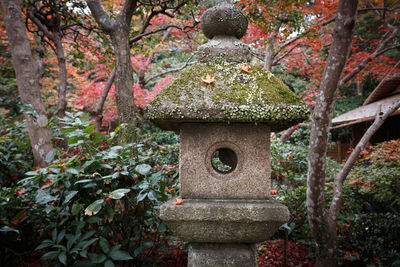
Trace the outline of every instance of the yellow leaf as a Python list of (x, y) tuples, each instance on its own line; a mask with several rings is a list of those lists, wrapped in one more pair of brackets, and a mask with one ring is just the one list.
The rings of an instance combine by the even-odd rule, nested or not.
[(251, 73), (250, 69), (250, 65), (244, 66), (246, 65), (242, 65), (241, 68), (241, 70), (247, 73)]
[(207, 73), (206, 78), (203, 78), (201, 79), (204, 83), (208, 85), (214, 82), (215, 82), (215, 77), (213, 77), (208, 74)]

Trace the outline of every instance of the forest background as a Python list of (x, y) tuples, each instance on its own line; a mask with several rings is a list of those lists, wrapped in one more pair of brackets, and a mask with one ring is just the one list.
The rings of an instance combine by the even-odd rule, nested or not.
[[(179, 136), (158, 130), (146, 121), (143, 107), (173, 80), (174, 74), (196, 62), (191, 53), (206, 40), (199, 30), (199, 21), (202, 13), (216, 1), (33, 1), (9, 1), (1, 0), (2, 18), (0, 22), (0, 103), (1, 123), (0, 152), (0, 207), (1, 263), (37, 264), (82, 265), (102, 264), (111, 266), (125, 260), (138, 266), (185, 264), (185, 244), (169, 235), (165, 225), (158, 217), (159, 205), (179, 193), (177, 165)], [(270, 194), (290, 208), (291, 218), (271, 242), (259, 245), (259, 263), (268, 266), (281, 263), (308, 264), (331, 258), (339, 264), (399, 265), (400, 252), (396, 241), (400, 237), (399, 198), (399, 140), (364, 149), (342, 190), (343, 198), (341, 212), (331, 221), (321, 208), (319, 214), (307, 214), (307, 185), (307, 176), (312, 177), (307, 161), (311, 127), (311, 120), (281, 133), (272, 141), (272, 170), (273, 188)], [(243, 41), (252, 47), (253, 63), (261, 65), (281, 79), (314, 110), (319, 90), (324, 90), (324, 69), (332, 63), (329, 59), (330, 51), (337, 40), (334, 29), (342, 1), (317, 1), (233, 1), (249, 16), (249, 28)], [(348, 53), (344, 53), (344, 65), (334, 89), (332, 99), (335, 116), (359, 105), (386, 75), (400, 72), (399, 15), (400, 4), (396, 1), (351, 1), (357, 7), (355, 29), (350, 29)], [(328, 159), (324, 177), (319, 179), (326, 202), (332, 199), (335, 176), (343, 166)], [(312, 218), (326, 218), (334, 228), (321, 240)], [(331, 141), (349, 142), (349, 130), (333, 130), (329, 137)], [(26, 58), (18, 62), (12, 52), (18, 46)], [(333, 247), (336, 255), (327, 255), (328, 248)], [(278, 241), (285, 236), (289, 242)], [(14, 14), (8, 20), (6, 14)]]

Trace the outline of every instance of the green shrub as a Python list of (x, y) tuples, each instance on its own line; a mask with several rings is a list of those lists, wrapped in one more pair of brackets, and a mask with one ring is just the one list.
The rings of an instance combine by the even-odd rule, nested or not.
[(400, 266), (400, 250), (399, 246), (400, 234), (400, 216), (392, 213), (371, 213), (369, 214), (363, 214), (348, 218), (340, 225), (340, 248), (339, 252), (342, 263), (363, 265), (374, 266)]
[(158, 213), (160, 205), (176, 194), (179, 189), (177, 168), (178, 152), (178, 144), (161, 145), (155, 142), (159, 137), (146, 134), (139, 136), (137, 143), (120, 146), (113, 143), (117, 137), (119, 128), (109, 137), (94, 131), (94, 125), (89, 124), (89, 117), (82, 114), (74, 115), (69, 113), (63, 120), (65, 127), (63, 133), (68, 139), (68, 151), (54, 151), (47, 156), (49, 160), (54, 159), (53, 164), (49, 167), (27, 172), (27, 177), (18, 184), (18, 188), (3, 188), (0, 192), (0, 226), (3, 236), (21, 234), (21, 229), (26, 226), (30, 227), (40, 241), (35, 244), (39, 250), (46, 252), (42, 257), (53, 266), (69, 266), (77, 264), (114, 266), (117, 261), (129, 260), (131, 264), (140, 266), (157, 264), (168, 251), (170, 244), (179, 243), (167, 236), (166, 224), (159, 219)]
[[(295, 145), (288, 143), (282, 145), (278, 139), (271, 139), (271, 176), (272, 188), (277, 190), (277, 194), (273, 197), (280, 202), (288, 207), (290, 213), (290, 217), (286, 226), (289, 230), (289, 239), (293, 241), (310, 245), (314, 243), (308, 222), (307, 215), (306, 201), (307, 171), (308, 166), (307, 163), (308, 149), (304, 146)], [(328, 158), (327, 163), (327, 182), (325, 188), (326, 199), (330, 200), (333, 186), (333, 178), (335, 174), (340, 168), (340, 164)]]
[(0, 120), (0, 186), (9, 186), (24, 177), (26, 171), (32, 168), (33, 163), (29, 137), (24, 124), (17, 121), (11, 123), (3, 119), (4, 120)]
[(360, 159), (356, 163), (348, 178), (348, 185), (355, 193), (358, 197), (359, 200), (364, 202), (365, 210), (364, 211), (384, 213), (389, 212), (395, 212), (400, 210), (400, 140), (393, 140), (378, 144), (373, 147), (369, 147), (361, 153)]

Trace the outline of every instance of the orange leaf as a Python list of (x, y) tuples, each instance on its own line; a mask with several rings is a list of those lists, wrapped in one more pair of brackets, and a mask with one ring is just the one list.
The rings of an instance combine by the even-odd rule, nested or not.
[(177, 198), (175, 202), (172, 203), (172, 205), (180, 205), (185, 201), (181, 198)]
[(170, 193), (173, 191), (174, 191), (175, 188), (172, 188), (170, 189), (166, 187), (165, 190)]
[(347, 184), (349, 185), (356, 184), (354, 183), (358, 182), (358, 178), (356, 178), (352, 180)]
[(242, 65), (241, 68), (241, 70), (247, 73), (251, 73), (250, 69), (250, 65), (244, 66), (246, 65)]
[(352, 253), (359, 261), (360, 257), (360, 254), (356, 251), (352, 251)]
[(208, 74), (207, 73), (206, 78), (203, 78), (201, 79), (204, 83), (208, 85), (214, 82), (215, 82), (215, 77), (213, 77)]

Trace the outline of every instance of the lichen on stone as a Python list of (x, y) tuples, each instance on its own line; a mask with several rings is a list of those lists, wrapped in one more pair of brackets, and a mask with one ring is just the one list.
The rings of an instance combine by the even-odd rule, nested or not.
[[(182, 71), (175, 80), (160, 92), (149, 104), (146, 108), (149, 119), (161, 124), (177, 123), (187, 121), (192, 122), (205, 121), (228, 122), (256, 122), (269, 124), (276, 128), (282, 128), (307, 119), (309, 112), (307, 106), (280, 80), (271, 73), (260, 66), (250, 66), (249, 71), (243, 71), (244, 65), (215, 60), (217, 61), (212, 62), (195, 64)], [(214, 82), (207, 84), (203, 81), (207, 74), (214, 78)]]

